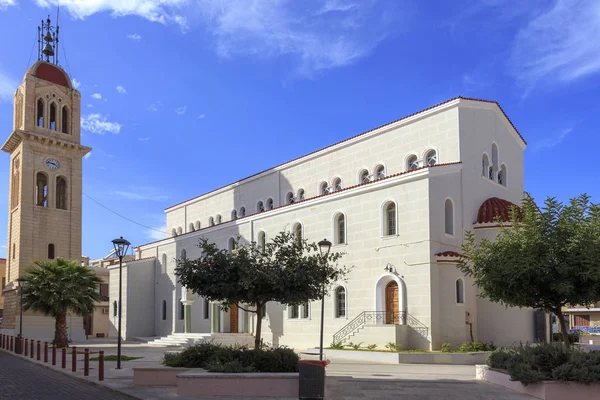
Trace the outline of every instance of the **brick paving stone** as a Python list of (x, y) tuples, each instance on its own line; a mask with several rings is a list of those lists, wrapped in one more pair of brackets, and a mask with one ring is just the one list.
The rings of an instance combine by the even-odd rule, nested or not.
[(45, 400), (85, 400), (108, 399), (132, 399), (130, 397), (100, 386), (80, 380), (35, 364), (5, 352), (0, 352), (0, 399)]

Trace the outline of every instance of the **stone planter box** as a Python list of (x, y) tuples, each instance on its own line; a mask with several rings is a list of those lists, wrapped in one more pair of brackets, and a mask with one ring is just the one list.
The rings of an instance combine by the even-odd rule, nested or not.
[(158, 367), (156, 368), (133, 368), (134, 373), (133, 380), (133, 386), (177, 386), (177, 375), (185, 372), (189, 370), (189, 368)]
[(177, 395), (191, 397), (219, 397), (223, 396), (240, 397), (261, 397), (298, 398), (299, 388), (299, 373), (213, 373), (200, 369), (192, 369), (177, 375)]
[[(471, 365), (484, 364), (491, 352), (463, 353), (404, 353), (386, 352), (366, 351), (336, 350), (324, 349), (325, 358), (333, 358), (358, 360), (362, 361), (386, 363), (396, 364), (400, 363), (415, 364), (438, 364), (461, 365)], [(313, 353), (318, 353), (320, 349), (309, 349), (308, 352)]]
[(519, 382), (510, 380), (510, 375), (502, 371), (489, 368), (487, 365), (476, 365), (476, 379), (485, 381), (543, 400), (562, 400), (566, 399), (589, 400), (597, 400), (600, 396), (600, 384), (596, 384), (586, 385), (581, 383), (573, 382), (544, 381), (526, 386)]

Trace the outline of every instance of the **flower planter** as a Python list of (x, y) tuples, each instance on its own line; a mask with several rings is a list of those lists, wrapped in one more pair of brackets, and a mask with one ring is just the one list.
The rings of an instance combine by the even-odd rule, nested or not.
[(562, 400), (566, 399), (589, 400), (597, 400), (600, 396), (600, 384), (596, 383), (588, 385), (582, 383), (574, 382), (546, 381), (528, 385), (526, 386), (519, 382), (510, 380), (510, 375), (502, 371), (498, 370), (492, 369), (486, 365), (476, 365), (476, 379), (481, 380), (501, 386), (543, 400)]

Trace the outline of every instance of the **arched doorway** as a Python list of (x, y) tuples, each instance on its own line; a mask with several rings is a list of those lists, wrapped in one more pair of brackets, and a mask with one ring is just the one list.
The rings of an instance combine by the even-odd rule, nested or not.
[(399, 324), (400, 319), (399, 316), (399, 294), (398, 285), (396, 281), (390, 281), (385, 288), (385, 306), (386, 316), (385, 318), (386, 324)]

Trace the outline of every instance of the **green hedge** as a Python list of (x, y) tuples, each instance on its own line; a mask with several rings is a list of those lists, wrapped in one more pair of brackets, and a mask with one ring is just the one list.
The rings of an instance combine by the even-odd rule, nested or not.
[(164, 366), (191, 368), (203, 368), (213, 372), (297, 372), (299, 357), (292, 349), (282, 347), (271, 349), (262, 349), (258, 350), (241, 347), (232, 347), (209, 343), (202, 343), (188, 348), (179, 353), (165, 354), (163, 362)]
[(544, 380), (563, 381), (571, 381), (585, 383), (593, 383), (600, 382), (600, 351), (586, 351), (559, 343), (548, 344), (544, 343), (536, 345), (524, 345), (508, 348), (497, 349), (488, 358), (486, 362), (489, 367), (506, 370), (510, 374), (511, 380), (518, 381), (526, 385)]
[[(571, 333), (568, 334), (569, 343), (572, 344), (579, 342), (580, 334), (578, 331), (577, 332)], [(553, 333), (552, 337), (554, 342), (563, 342), (563, 337), (561, 332), (557, 332), (559, 333)]]

